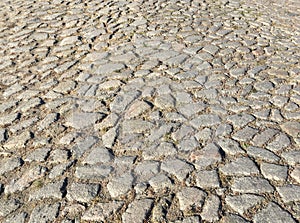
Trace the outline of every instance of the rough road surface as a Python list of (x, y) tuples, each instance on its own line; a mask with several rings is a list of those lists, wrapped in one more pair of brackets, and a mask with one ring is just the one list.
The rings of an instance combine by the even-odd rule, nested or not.
[(206, 0), (135, 0), (131, 1), (105, 0), (0, 0), (0, 222), (14, 223), (73, 222), (110, 222), (117, 223), (168, 222), (179, 223), (214, 222), (295, 223), (300, 221), (300, 4), (297, 0)]

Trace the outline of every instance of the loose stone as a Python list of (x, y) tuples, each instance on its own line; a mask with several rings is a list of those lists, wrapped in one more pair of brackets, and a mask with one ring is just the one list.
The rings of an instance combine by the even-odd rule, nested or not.
[(196, 103), (191, 103), (183, 105), (179, 107), (178, 111), (186, 117), (188, 118), (192, 118), (191, 117), (199, 112), (200, 112), (206, 108), (206, 105), (203, 103), (200, 102)]
[(208, 127), (213, 126), (219, 124), (220, 124), (220, 117), (216, 115), (199, 115), (198, 117), (194, 119), (190, 122), (193, 127), (197, 128), (204, 127)]
[(23, 90), (24, 87), (21, 85), (17, 83), (16, 83), (12, 85), (3, 92), (3, 96), (6, 98), (10, 97), (12, 95), (22, 90)]
[(281, 155), (287, 162), (289, 165), (295, 165), (300, 163), (300, 151), (298, 150), (289, 150), (291, 151), (283, 152)]
[(58, 163), (62, 162), (67, 161), (70, 156), (70, 152), (67, 150), (60, 149), (56, 149), (56, 150), (51, 151), (49, 158), (49, 160), (53, 163)]
[(235, 211), (239, 213), (241, 215), (243, 215), (247, 210), (256, 205), (264, 200), (263, 197), (257, 195), (247, 194), (241, 194), (243, 195), (233, 196), (226, 196), (225, 200), (228, 205)]
[(130, 92), (123, 92), (117, 95), (114, 100), (110, 105), (110, 110), (116, 112), (116, 113), (120, 113), (126, 110), (126, 109), (130, 103), (138, 97), (141, 93), (138, 91), (132, 91)]
[(259, 130), (253, 128), (248, 126), (246, 126), (246, 127), (238, 131), (232, 135), (232, 138), (238, 141), (242, 141), (243, 142), (251, 140), (253, 137)]
[(129, 204), (128, 208), (126, 210), (122, 215), (122, 222), (127, 223), (143, 223), (147, 214), (151, 211), (153, 203), (153, 200), (151, 199), (143, 199), (139, 200), (136, 200)]
[(46, 169), (45, 167), (37, 166), (27, 171), (17, 180), (12, 180), (5, 188), (5, 192), (6, 194), (13, 193), (17, 191), (22, 191), (28, 187), (29, 187), (32, 182), (44, 176), (46, 171)]
[(142, 155), (145, 160), (158, 160), (169, 157), (173, 156), (176, 154), (177, 150), (173, 144), (171, 143), (165, 142), (163, 142), (157, 146), (156, 145), (148, 147), (144, 149)]
[(0, 175), (2, 175), (8, 172), (12, 171), (17, 168), (21, 166), (23, 164), (23, 160), (21, 158), (17, 157), (13, 158), (3, 159), (0, 161)]
[(291, 177), (297, 181), (299, 184), (300, 180), (300, 166), (296, 166), (293, 171), (292, 171), (290, 175), (291, 175)]
[(100, 186), (96, 184), (90, 184), (78, 183), (74, 182), (68, 187), (67, 192), (67, 196), (66, 194), (67, 199), (73, 201), (73, 200), (85, 203), (89, 202), (94, 199), (97, 195), (100, 189)]
[(60, 93), (65, 94), (74, 89), (76, 85), (77, 84), (73, 81), (69, 80), (68, 81), (60, 82), (53, 90), (56, 92)]
[(178, 180), (183, 181), (187, 176), (193, 169), (193, 167), (187, 163), (181, 160), (177, 159), (170, 159), (162, 162), (161, 167), (161, 169), (169, 173), (170, 174), (172, 174), (178, 178)]
[(247, 153), (251, 156), (258, 158), (265, 161), (272, 162), (278, 162), (280, 159), (280, 157), (279, 157), (270, 151), (269, 150), (257, 147), (249, 146), (247, 149)]
[(24, 148), (27, 143), (32, 137), (32, 133), (27, 131), (25, 131), (23, 132), (7, 141), (8, 142), (4, 144), (3, 148), (9, 151), (14, 150), (15, 150), (19, 148)]
[(151, 178), (149, 181), (150, 186), (155, 190), (153, 191), (159, 192), (157, 191), (163, 190), (167, 188), (171, 188), (172, 186), (172, 182), (167, 176), (163, 174), (158, 174), (160, 175), (157, 175)]
[(270, 180), (280, 181), (284, 182), (287, 179), (288, 175), (288, 168), (285, 166), (278, 165), (274, 164), (267, 163), (263, 163), (260, 165), (261, 171), (264, 176), (265, 177)]
[(110, 201), (112, 202), (104, 203), (97, 203), (93, 206), (91, 207), (83, 214), (82, 219), (82, 220), (89, 221), (105, 221), (105, 219), (115, 214), (122, 208), (123, 204), (123, 202), (121, 201)]
[(98, 138), (93, 136), (89, 136), (87, 137), (82, 141), (76, 144), (72, 149), (72, 151), (76, 157), (80, 157), (87, 151), (91, 148), (92, 148), (93, 145), (98, 142)]
[(140, 182), (147, 181), (154, 176), (159, 173), (160, 169), (160, 163), (155, 161), (144, 161), (137, 165), (135, 169), (134, 168), (135, 175), (137, 179), (137, 182)]
[(0, 129), (0, 143), (6, 142), (5, 141), (7, 138), (7, 133), (6, 129)]
[(264, 193), (270, 193), (274, 191), (273, 187), (270, 185), (268, 181), (262, 178), (254, 177), (242, 177), (234, 180), (234, 182), (231, 187), (234, 192), (247, 193), (255, 193), (259, 194)]
[(21, 114), (19, 113), (15, 113), (13, 114), (12, 114), (0, 117), (0, 126), (4, 126), (10, 124), (19, 118)]
[(91, 166), (81, 166), (77, 167), (75, 172), (75, 176), (80, 179), (102, 179), (106, 177), (111, 173), (113, 168), (111, 166), (101, 165), (95, 165)]
[(287, 122), (279, 126), (283, 129), (284, 133), (285, 132), (293, 137), (299, 137), (300, 131), (300, 124), (299, 122), (295, 122), (289, 121), (291, 122)]
[(21, 205), (20, 201), (19, 201), (15, 199), (11, 199), (7, 200), (5, 199), (1, 199), (0, 202), (1, 209), (0, 211), (0, 215), (1, 217), (6, 216), (14, 211), (20, 207)]
[[(38, 190), (30, 194), (29, 199), (29, 201), (35, 200), (39, 200), (47, 198), (61, 199), (62, 198), (65, 191), (65, 189), (64, 187), (66, 182), (67, 181), (63, 180), (62, 181), (50, 183), (44, 186)], [(40, 181), (36, 181), (36, 184), (34, 181), (33, 185), (37, 187), (40, 187)]]
[(61, 176), (65, 173), (67, 169), (71, 167), (73, 163), (73, 161), (71, 161), (67, 163), (62, 163), (55, 166), (50, 170), (49, 177), (51, 179)]
[(223, 174), (228, 175), (232, 175), (236, 176), (241, 175), (248, 176), (254, 174), (258, 174), (259, 172), (258, 168), (252, 160), (246, 157), (242, 157), (244, 158), (238, 158), (235, 160), (227, 164), (220, 168), (219, 169)]
[(103, 144), (106, 148), (112, 148), (118, 135), (118, 132), (119, 128), (117, 127), (109, 129), (103, 136), (102, 134), (102, 138)]
[(202, 171), (198, 171), (195, 176), (196, 181), (196, 185), (201, 188), (207, 189), (208, 188), (218, 188), (220, 185), (220, 180), (216, 170), (212, 170), (208, 171), (204, 170)]
[(21, 212), (23, 213), (17, 214), (7, 218), (5, 221), (5, 223), (17, 222), (21, 223), (25, 223), (25, 219), (27, 218), (28, 214), (25, 212)]
[(194, 187), (185, 187), (187, 188), (183, 188), (180, 192), (179, 191), (176, 195), (179, 201), (180, 210), (184, 211), (188, 211), (189, 210), (193, 207), (201, 208), (207, 195), (206, 194), (205, 192), (201, 190)]
[(219, 136), (225, 136), (230, 134), (231, 132), (232, 134), (232, 126), (228, 124), (221, 124), (221, 126), (220, 124), (216, 130), (216, 135)]
[(45, 161), (49, 154), (50, 150), (50, 148), (41, 148), (37, 149), (31, 152), (25, 159), (25, 161), (30, 161), (28, 162), (37, 161), (41, 161), (39, 162)]
[(148, 131), (154, 127), (154, 126), (155, 125), (150, 122), (142, 120), (125, 120), (122, 125), (123, 134), (130, 133), (142, 133)]
[(222, 160), (222, 156), (220, 152), (220, 149), (213, 143), (209, 143), (211, 144), (206, 145), (203, 149), (192, 152), (190, 156), (190, 161), (191, 161), (196, 164), (195, 165), (196, 168), (199, 169), (205, 168), (209, 166), (217, 163), (221, 161)]
[(223, 138), (225, 139), (220, 139), (217, 143), (221, 148), (224, 152), (230, 155), (235, 155), (239, 153), (244, 153), (244, 150), (240, 147), (239, 143), (233, 140), (228, 138)]
[(237, 215), (231, 214), (229, 214), (225, 216), (221, 219), (221, 221), (219, 222), (224, 223), (230, 222), (233, 223), (249, 223), (249, 221), (247, 221), (243, 218)]
[(219, 220), (219, 211), (221, 203), (220, 199), (218, 196), (214, 195), (210, 195), (206, 198), (201, 215), (202, 219), (207, 221), (210, 222), (215, 222)]
[(264, 131), (258, 134), (253, 138), (252, 143), (259, 147), (264, 145), (267, 142), (277, 133), (278, 133), (278, 130), (268, 128)]
[(284, 202), (286, 203), (294, 201), (295, 202), (300, 201), (300, 186), (296, 185), (294, 185), (290, 184), (290, 185), (280, 187), (276, 187), (276, 189)]
[(67, 117), (67, 121), (65, 125), (70, 126), (76, 129), (83, 129), (87, 127), (93, 127), (97, 121), (101, 120), (104, 118), (104, 114), (100, 113), (96, 113), (80, 112), (73, 112), (72, 114)]
[(122, 70), (125, 67), (124, 64), (120, 63), (108, 63), (103, 65), (102, 65), (99, 67), (98, 67), (96, 72), (98, 75), (103, 74), (108, 74)]
[(127, 119), (130, 119), (138, 116), (151, 109), (151, 106), (147, 103), (143, 101), (138, 101), (134, 103), (128, 108), (128, 110), (126, 112), (124, 117)]
[(111, 180), (110, 181), (107, 185), (107, 188), (110, 194), (113, 198), (116, 198), (120, 196), (125, 194), (132, 189), (133, 185), (134, 179), (133, 175), (130, 173), (124, 173), (122, 176), (116, 177)]
[(285, 211), (278, 205), (272, 202), (266, 207), (266, 208), (260, 211), (254, 216), (253, 221), (254, 223), (265, 222), (284, 223), (282, 222), (289, 223), (296, 223), (296, 222), (287, 211)]
[(50, 222), (55, 220), (58, 215), (60, 206), (60, 203), (56, 203), (52, 204), (40, 205), (34, 208), (30, 216), (29, 223), (45, 223)]
[(236, 115), (233, 115), (228, 117), (227, 120), (232, 123), (234, 127), (238, 127), (239, 128), (243, 127), (251, 122), (255, 120), (255, 119), (252, 115), (246, 114), (240, 114)]
[(87, 164), (92, 165), (100, 163), (107, 163), (113, 160), (113, 156), (109, 150), (105, 148), (99, 147), (97, 147), (93, 149), (92, 150), (89, 154), (82, 162), (83, 164)]
[(280, 133), (280, 134), (276, 136), (274, 140), (268, 144), (266, 148), (274, 152), (277, 152), (289, 146), (291, 142), (289, 138), (286, 134), (282, 133)]
[(154, 101), (154, 105), (161, 109), (171, 109), (175, 107), (175, 103), (176, 103), (175, 99), (171, 94), (167, 94), (165, 95), (161, 95), (156, 97)]

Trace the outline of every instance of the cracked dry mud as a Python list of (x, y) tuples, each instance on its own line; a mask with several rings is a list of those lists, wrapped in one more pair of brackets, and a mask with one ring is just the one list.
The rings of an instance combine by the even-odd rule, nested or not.
[(76, 222), (121, 222), (125, 223), (154, 222), (192, 223), (197, 222), (250, 222), (295, 223), (300, 221), (300, 49), (300, 5), (298, 0), (250, 0), (135, 0), (129, 1), (107, 0), (1, 0), (0, 5), (0, 221), (9, 223)]

